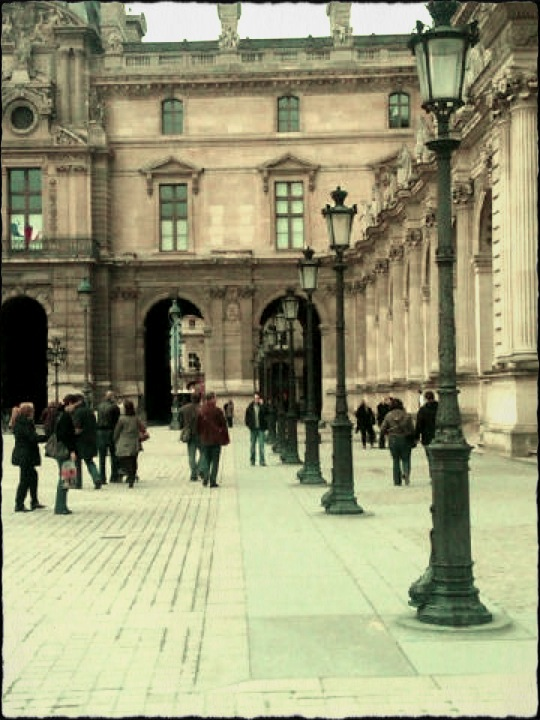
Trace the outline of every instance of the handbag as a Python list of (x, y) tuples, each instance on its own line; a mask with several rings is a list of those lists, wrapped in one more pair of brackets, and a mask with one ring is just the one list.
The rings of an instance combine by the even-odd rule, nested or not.
[(143, 442), (149, 439), (150, 435), (147, 430), (145, 426), (142, 422), (139, 421), (138, 425), (139, 435), (139, 442)]
[(183, 442), (187, 443), (191, 440), (192, 436), (191, 429), (189, 426), (185, 426), (187, 427), (182, 428), (180, 435), (180, 440)]
[(49, 437), (45, 445), (45, 454), (47, 457), (55, 459), (59, 461), (65, 460), (69, 457), (70, 453), (67, 447), (63, 442), (58, 440), (55, 431)]
[(76, 483), (76, 477), (77, 473), (75, 461), (71, 460), (65, 460), (61, 466), (60, 475), (63, 489), (69, 489), (74, 487)]

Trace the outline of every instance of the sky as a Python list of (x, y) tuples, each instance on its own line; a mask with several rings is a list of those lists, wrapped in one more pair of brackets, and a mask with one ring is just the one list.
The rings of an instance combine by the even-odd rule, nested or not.
[[(241, 2), (241, 17), (238, 22), (238, 33), (241, 39), (248, 37), (254, 39), (304, 37), (326, 37), (330, 35), (329, 19), (326, 13), (327, 3), (284, 2), (268, 3), (257, 3)], [(217, 3), (173, 2), (124, 3), (129, 14), (145, 13), (147, 30), (142, 42), (165, 42), (205, 40), (217, 40), (222, 31), (217, 11)], [(352, 2), (350, 23), (355, 35), (386, 34), (409, 34), (414, 30), (417, 19), (431, 26), (431, 20), (424, 3), (372, 3)]]

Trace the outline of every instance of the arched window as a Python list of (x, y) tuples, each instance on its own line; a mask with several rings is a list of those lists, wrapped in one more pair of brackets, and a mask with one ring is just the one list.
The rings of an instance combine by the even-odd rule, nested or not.
[(410, 104), (409, 95), (405, 93), (398, 92), (390, 94), (388, 107), (389, 119), (389, 128), (408, 128), (410, 125)]
[(286, 96), (278, 98), (278, 132), (292, 132), (299, 131), (299, 98), (294, 96)]
[(179, 134), (183, 134), (183, 105), (182, 101), (175, 99), (170, 99), (162, 101), (162, 133), (168, 135)]

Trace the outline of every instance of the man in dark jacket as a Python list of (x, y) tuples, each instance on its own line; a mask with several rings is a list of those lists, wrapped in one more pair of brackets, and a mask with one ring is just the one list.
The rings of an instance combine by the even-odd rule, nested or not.
[[(377, 424), (380, 429), (386, 415), (391, 409), (391, 398), (386, 396), (377, 406)], [(379, 433), (379, 448), (384, 450), (385, 446), (385, 434), (380, 432)]]
[(208, 392), (197, 416), (197, 429), (204, 463), (203, 474), (203, 485), (213, 487), (218, 487), (217, 480), (221, 450), (221, 446), (226, 445), (230, 442), (226, 419), (222, 409), (216, 406), (216, 395), (212, 392)]
[(434, 437), (436, 424), (436, 417), (438, 405), (433, 392), (428, 390), (424, 394), (424, 403), (419, 409), (417, 414), (415, 430), (415, 439), (420, 439), (426, 453), (431, 475), (431, 464), (430, 455), (428, 448)]
[(85, 402), (84, 397), (80, 395), (79, 400), (73, 414), (73, 424), (75, 429), (77, 458), (76, 462), (77, 468), (77, 483), (75, 487), (78, 489), (82, 489), (82, 461), (84, 461), (93, 481), (95, 489), (101, 489), (102, 484), (98, 469), (93, 459), (97, 454), (97, 425), (96, 418), (93, 411)]
[(255, 392), (253, 401), (247, 406), (245, 414), (245, 424), (250, 430), (250, 462), (253, 467), (256, 461), (256, 448), (258, 445), (259, 451), (259, 464), (262, 466), (266, 465), (264, 448), (265, 440), (265, 434), (267, 427), (268, 409), (259, 393)]
[(101, 483), (106, 485), (106, 460), (107, 452), (110, 452), (111, 466), (111, 470), (110, 483), (118, 482), (118, 465), (113, 435), (114, 429), (120, 414), (120, 409), (116, 401), (114, 393), (109, 390), (106, 394), (104, 400), (97, 406), (97, 446), (99, 457), (99, 467)]
[(356, 422), (356, 426), (355, 433), (361, 432), (362, 445), (365, 450), (368, 439), (372, 449), (375, 442), (375, 432), (373, 428), (375, 421), (375, 416), (372, 409), (367, 404), (363, 399), (355, 412)]
[[(202, 475), (201, 453), (197, 428), (197, 418), (200, 406), (201, 395), (197, 392), (194, 392), (189, 403), (184, 404), (179, 411), (180, 428), (185, 429), (189, 429), (189, 439), (186, 444), (187, 444), (188, 457), (190, 469), (191, 481), (197, 481), (199, 475)], [(197, 453), (199, 454), (198, 460)]]

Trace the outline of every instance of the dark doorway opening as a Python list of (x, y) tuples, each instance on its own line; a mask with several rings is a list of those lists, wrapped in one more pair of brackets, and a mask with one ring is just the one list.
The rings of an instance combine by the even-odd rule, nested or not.
[[(147, 314), (144, 327), (145, 335), (144, 343), (145, 349), (145, 406), (147, 421), (154, 424), (169, 424), (171, 419), (172, 391), (170, 353), (170, 335), (169, 310), (171, 306), (172, 300), (164, 299), (153, 306)], [(202, 314), (194, 304), (184, 298), (176, 298), (182, 316), (190, 315), (202, 318)], [(184, 392), (179, 394), (180, 403), (188, 400), (190, 395)]]
[(34, 299), (27, 297), (17, 297), (6, 301), (2, 306), (0, 312), (0, 385), (2, 414), (20, 403), (28, 400), (34, 404), (36, 421), (40, 418), (42, 412), (47, 405), (47, 378), (48, 374), (47, 357), (47, 316), (43, 307)]
[[(304, 349), (306, 345), (307, 313), (307, 301), (302, 296), (296, 295), (299, 301), (298, 320), (302, 327), (304, 335), (303, 344), (295, 348), (295, 357), (301, 356), (303, 360), (301, 372), (297, 373), (298, 391), (297, 398), (298, 408), (301, 415), (305, 414), (307, 398), (307, 375), (306, 360), (304, 356)], [(313, 307), (313, 350), (314, 372), (314, 394), (316, 413), (320, 417), (322, 406), (322, 375), (320, 317), (314, 305)], [(274, 352), (271, 356), (272, 367), (271, 374), (273, 387), (277, 389), (279, 385), (279, 366), (282, 365), (282, 391), (286, 396), (288, 389), (288, 378), (289, 366), (286, 354), (282, 355)], [(281, 309), (281, 298), (278, 298), (266, 307), (261, 317), (262, 328)]]

